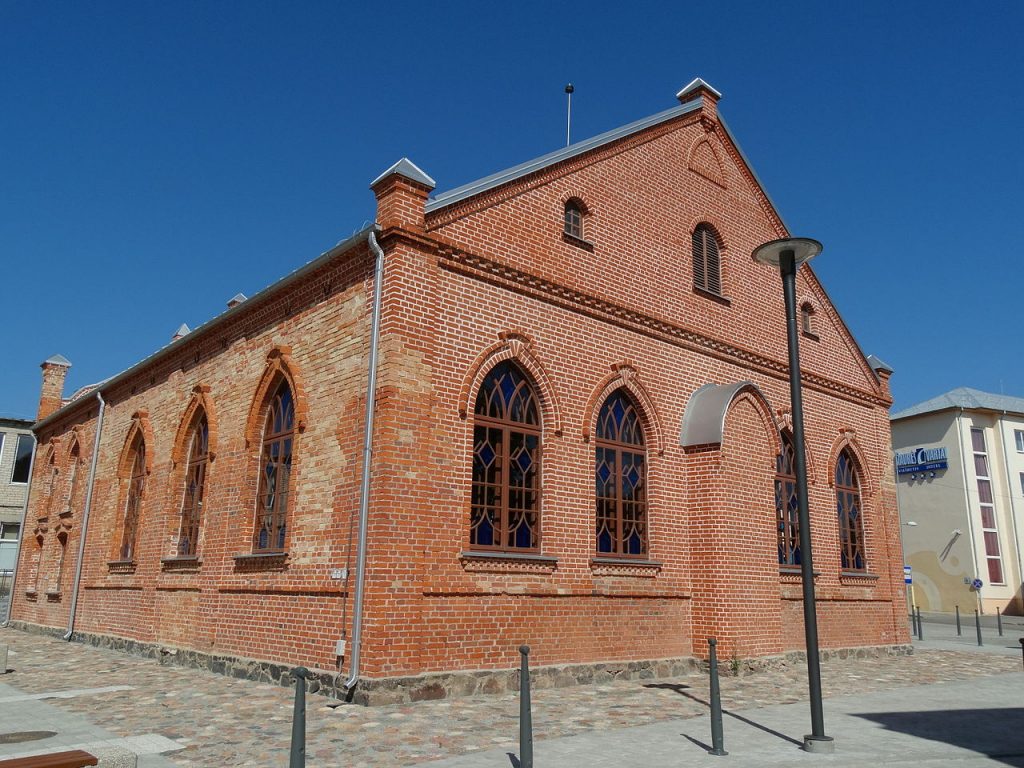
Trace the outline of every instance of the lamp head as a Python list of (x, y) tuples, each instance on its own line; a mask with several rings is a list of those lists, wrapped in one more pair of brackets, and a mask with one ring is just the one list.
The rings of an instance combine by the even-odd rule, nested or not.
[(792, 251), (794, 255), (794, 262), (796, 267), (816, 256), (822, 251), (822, 245), (819, 241), (808, 238), (785, 238), (771, 241), (763, 244), (755, 249), (752, 255), (755, 260), (761, 263), (779, 268), (781, 254), (786, 251)]

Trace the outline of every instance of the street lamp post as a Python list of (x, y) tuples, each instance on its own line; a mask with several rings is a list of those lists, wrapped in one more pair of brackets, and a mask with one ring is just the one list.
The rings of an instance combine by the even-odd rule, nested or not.
[(787, 326), (794, 453), (798, 509), (801, 569), (802, 577), (804, 622), (812, 732), (804, 737), (804, 751), (817, 753), (830, 753), (834, 751), (834, 740), (825, 734), (823, 715), (810, 523), (807, 496), (807, 478), (796, 309), (796, 272), (801, 264), (819, 254), (823, 248), (817, 240), (804, 238), (790, 238), (768, 242), (756, 248), (752, 256), (758, 262), (778, 267), (783, 285)]

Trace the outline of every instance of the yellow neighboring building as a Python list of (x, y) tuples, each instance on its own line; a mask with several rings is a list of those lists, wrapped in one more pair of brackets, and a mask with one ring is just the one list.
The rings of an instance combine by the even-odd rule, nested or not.
[(980, 606), (982, 612), (1024, 614), (1021, 558), (1024, 505), (1024, 398), (992, 394), (968, 388), (959, 388), (891, 415), (891, 426), (905, 562), (912, 567), (914, 600), (924, 610), (953, 612), (956, 606), (968, 614)]

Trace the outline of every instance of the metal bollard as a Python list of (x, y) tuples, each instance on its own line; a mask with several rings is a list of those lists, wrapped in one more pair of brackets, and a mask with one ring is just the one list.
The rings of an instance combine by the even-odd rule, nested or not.
[(0, 675), (7, 674), (8, 646), (4, 644), (0, 644)]
[(530, 650), (529, 645), (522, 645), (519, 649), (521, 656), (520, 685), (520, 707), (519, 760), (520, 768), (533, 768), (533, 747), (532, 716), (528, 657)]
[(1024, 663), (1024, 638), (1020, 638), (1019, 641), (1022, 647), (1022, 663)]
[(1003, 631), (1001, 617), (1001, 611), (997, 606), (997, 624), (998, 634), (1001, 638), (1003, 635)]
[(956, 618), (956, 622), (957, 636), (962, 636), (961, 623), (959, 608), (959, 605), (955, 606)]
[(728, 754), (724, 749), (724, 742), (722, 712), (716, 648), (718, 641), (714, 638), (709, 638), (709, 655), (710, 691), (712, 749), (707, 753), (718, 756), (723, 756)]
[(975, 611), (976, 625), (977, 641), (978, 647), (983, 645), (982, 633), (980, 621), (980, 615), (977, 609)]
[(923, 625), (921, 615), (920, 607), (918, 607), (916, 611), (917, 613), (917, 623), (918, 637), (919, 641), (923, 641)]
[(305, 756), (306, 706), (305, 702), (306, 680), (309, 674), (309, 670), (303, 667), (298, 667), (293, 669), (291, 673), (296, 682), (296, 689), (293, 716), (289, 768), (305, 768)]

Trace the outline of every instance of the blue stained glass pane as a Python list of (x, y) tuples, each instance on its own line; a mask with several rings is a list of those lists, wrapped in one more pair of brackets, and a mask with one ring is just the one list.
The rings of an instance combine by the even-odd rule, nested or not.
[(258, 541), (258, 549), (266, 549), (268, 539), (267, 532), (265, 528), (261, 528), (259, 532)]
[(494, 544), (494, 529), (487, 515), (485, 513), (477, 529), (477, 542), (479, 545), (490, 546)]
[(608, 553), (613, 551), (613, 547), (611, 535), (607, 530), (601, 531), (598, 537), (598, 542), (597, 547), (598, 551)]
[(530, 531), (528, 525), (522, 524), (517, 529), (515, 533), (515, 547), (520, 548), (528, 548), (532, 546)]
[(532, 464), (532, 458), (527, 451), (524, 451), (519, 454), (517, 461), (524, 473), (527, 472)]
[(479, 459), (485, 467), (489, 467), (495, 458), (495, 453), (488, 443), (484, 443), (478, 452)]
[(282, 524), (279, 530), (277, 547), (282, 548), (284, 547), (286, 528), (284, 524)]
[(634, 530), (633, 534), (628, 539), (626, 544), (627, 554), (637, 555), (642, 554), (642, 543), (638, 532)]
[(621, 396), (618, 396), (613, 399), (612, 411), (615, 422), (617, 426), (621, 426), (625, 413), (622, 401)]

